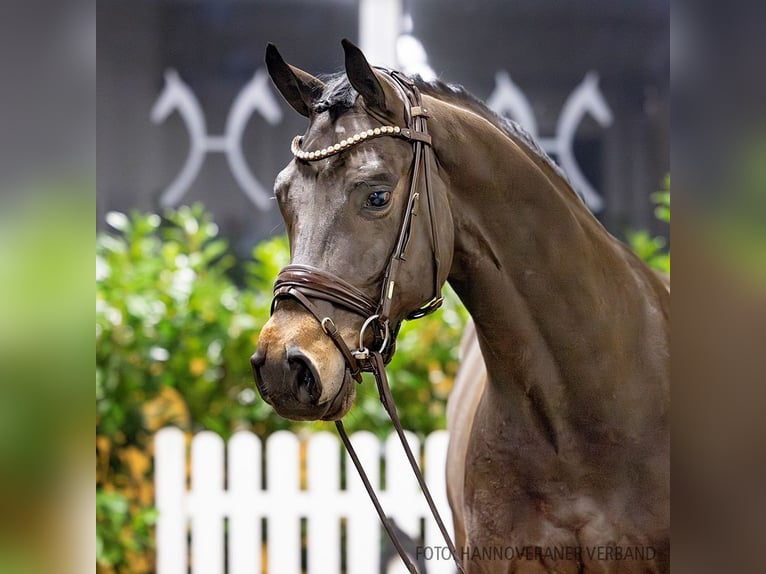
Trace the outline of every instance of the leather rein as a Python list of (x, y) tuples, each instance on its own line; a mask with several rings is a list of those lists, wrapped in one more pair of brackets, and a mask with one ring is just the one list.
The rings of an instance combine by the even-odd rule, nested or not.
[[(392, 355), (399, 324), (391, 325), (390, 315), (399, 277), (400, 266), (405, 261), (415, 218), (418, 214), (421, 195), (418, 184), (422, 174), (424, 185), (422, 191), (427, 202), (434, 275), (434, 290), (432, 299), (408, 315), (406, 319), (416, 319), (431, 313), (441, 306), (440, 265), (438, 235), (435, 220), (429, 156), (431, 140), (427, 127), (428, 110), (423, 107), (421, 94), (413, 82), (400, 72), (379, 69), (389, 77), (404, 103), (406, 127), (385, 126), (368, 130), (327, 148), (314, 152), (301, 151), (301, 137), (294, 138), (292, 150), (298, 160), (309, 161), (321, 160), (369, 139), (386, 136), (402, 138), (412, 142), (414, 156), (406, 206), (397, 241), (386, 268), (380, 295), (377, 302), (348, 282), (328, 272), (306, 265), (291, 264), (282, 269), (275, 282), (272, 314), (281, 300), (294, 299), (313, 315), (343, 356), (351, 376), (358, 383), (362, 383), (362, 372), (370, 372), (374, 375), (381, 402), (390, 418), (430, 509), (460, 573), (465, 573), (458, 554), (430, 493), (415, 457), (406, 439), (390, 389), (385, 368)], [(337, 420), (335, 425), (387, 533), (403, 562), (411, 574), (418, 574), (417, 569), (403, 547), (380, 503), (341, 421)], [(323, 314), (314, 300), (325, 301), (361, 316), (364, 320), (359, 335), (358, 348), (350, 348), (340, 334), (332, 318)], [(365, 346), (365, 336), (368, 329), (372, 329), (373, 345)]]

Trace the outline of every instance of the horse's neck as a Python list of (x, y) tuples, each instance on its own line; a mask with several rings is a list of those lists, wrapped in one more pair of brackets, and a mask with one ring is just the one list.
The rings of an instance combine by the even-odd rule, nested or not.
[[(435, 142), (441, 128), (452, 145), (436, 151), (441, 167), (449, 174), (450, 198), (455, 228), (454, 258), (449, 280), (473, 316), (492, 382), (500, 384), (510, 381), (526, 392), (539, 381), (560, 381), (562, 370), (575, 377), (590, 377), (589, 369), (595, 368), (594, 356), (624, 342), (624, 328), (636, 328), (642, 311), (641, 298), (633, 296), (640, 288), (642, 270), (593, 217), (564, 180), (543, 159), (478, 116), (446, 104), (441, 118), (434, 117)], [(624, 323), (615, 325), (615, 312)]]

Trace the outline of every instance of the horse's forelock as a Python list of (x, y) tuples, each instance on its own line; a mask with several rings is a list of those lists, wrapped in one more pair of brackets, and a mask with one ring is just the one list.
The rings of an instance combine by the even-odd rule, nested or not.
[(319, 113), (329, 111), (333, 114), (337, 115), (353, 107), (355, 101), (358, 95), (357, 91), (351, 86), (345, 73), (341, 72), (325, 77), (321, 77), (325, 84), (325, 88), (319, 100), (314, 104), (313, 108), (314, 112)]

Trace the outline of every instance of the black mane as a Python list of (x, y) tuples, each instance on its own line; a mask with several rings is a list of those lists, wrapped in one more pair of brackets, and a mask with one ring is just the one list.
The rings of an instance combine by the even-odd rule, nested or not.
[[(428, 95), (459, 104), (487, 120), (513, 139), (521, 141), (527, 148), (544, 161), (566, 181), (569, 180), (560, 168), (540, 146), (536, 140), (519, 124), (511, 119), (497, 114), (491, 110), (480, 100), (461, 85), (453, 84), (448, 84), (439, 80), (431, 81), (426, 81), (416, 75), (411, 77), (419, 90)], [(357, 91), (351, 86), (345, 73), (339, 72), (322, 78), (325, 84), (325, 88), (320, 98), (313, 106), (314, 111), (318, 113), (329, 111), (334, 119), (352, 107), (358, 95)]]

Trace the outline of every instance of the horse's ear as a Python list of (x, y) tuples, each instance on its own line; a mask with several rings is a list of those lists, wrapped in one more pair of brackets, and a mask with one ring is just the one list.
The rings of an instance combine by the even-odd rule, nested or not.
[(380, 80), (377, 73), (370, 65), (360, 49), (347, 39), (343, 39), (341, 43), (345, 53), (345, 63), (346, 73), (350, 83), (362, 97), (368, 107), (382, 111), (387, 113), (385, 83)]
[(265, 59), (269, 74), (273, 82), (288, 104), (299, 113), (308, 117), (314, 100), (320, 96), (325, 86), (322, 81), (308, 73), (286, 63), (274, 44), (268, 43), (266, 50)]

